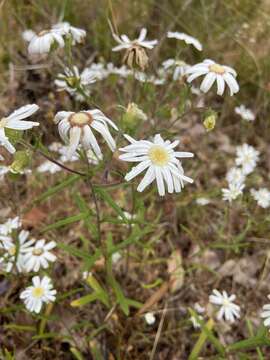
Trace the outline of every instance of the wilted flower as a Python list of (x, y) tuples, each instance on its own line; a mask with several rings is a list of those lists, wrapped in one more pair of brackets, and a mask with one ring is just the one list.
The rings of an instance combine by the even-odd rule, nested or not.
[(243, 173), (246, 175), (250, 174), (255, 168), (259, 159), (259, 151), (258, 151), (253, 147), (245, 143), (245, 144), (241, 145), (236, 148), (236, 165), (241, 166), (242, 168)]
[(33, 128), (34, 126), (38, 126), (39, 122), (25, 121), (22, 120), (30, 116), (36, 112), (39, 108), (39, 106), (35, 104), (32, 104), (21, 107), (13, 112), (7, 117), (3, 117), (0, 121), (0, 145), (4, 146), (10, 153), (15, 153), (16, 149), (11, 143), (5, 133), (5, 129), (21, 130), (25, 130)]
[(244, 105), (240, 105), (239, 107), (235, 107), (235, 113), (239, 115), (244, 120), (249, 121), (253, 121), (255, 120), (255, 116), (253, 112)]
[(167, 37), (170, 38), (174, 38), (178, 40), (183, 40), (186, 44), (190, 44), (194, 46), (197, 50), (202, 51), (202, 44), (195, 38), (187, 34), (179, 32), (173, 32), (169, 31), (167, 34)]
[(225, 84), (227, 84), (230, 90), (230, 95), (233, 95), (239, 91), (239, 86), (235, 78), (236, 78), (237, 74), (236, 74), (235, 70), (230, 67), (223, 65), (218, 64), (208, 58), (201, 63), (197, 64), (193, 66), (187, 70), (187, 74), (191, 74), (190, 75), (187, 80), (190, 83), (195, 79), (203, 75), (206, 75), (200, 86), (200, 90), (206, 93), (211, 88), (215, 81), (217, 82), (217, 95), (223, 95), (225, 88)]
[(53, 286), (49, 277), (45, 276), (42, 279), (38, 276), (34, 276), (32, 280), (33, 285), (28, 287), (20, 294), (20, 298), (24, 301), (26, 308), (31, 312), (40, 313), (43, 303), (47, 303), (55, 301), (56, 290), (53, 289)]
[(62, 35), (60, 31), (55, 29), (49, 29), (51, 30), (46, 30), (42, 31), (39, 33), (34, 35), (31, 39), (29, 43), (28, 50), (29, 54), (38, 55), (47, 54), (52, 50), (53, 46), (57, 46), (61, 48), (63, 48), (65, 44)]
[(156, 179), (159, 195), (161, 196), (165, 196), (165, 191), (164, 180), (170, 193), (179, 192), (184, 185), (184, 181), (192, 183), (192, 179), (184, 175), (184, 171), (178, 158), (184, 158), (193, 157), (193, 154), (189, 152), (178, 152), (173, 150), (179, 143), (179, 141), (170, 142), (169, 140), (164, 141), (158, 133), (154, 138), (154, 141), (140, 140), (136, 140), (129, 136), (125, 135), (126, 138), (131, 144), (119, 150), (125, 153), (121, 155), (120, 154), (119, 159), (130, 162), (140, 162), (137, 166), (133, 167), (130, 172), (126, 174), (125, 178), (128, 182), (131, 180), (142, 172), (147, 169), (146, 173), (137, 188), (140, 193)]
[(145, 40), (147, 33), (147, 29), (143, 28), (140, 33), (138, 39), (130, 40), (127, 35), (120, 35), (120, 37), (114, 33), (112, 34), (114, 38), (119, 44), (111, 50), (114, 51), (120, 51), (124, 49), (126, 50), (123, 61), (126, 62), (129, 67), (133, 67), (134, 61), (143, 71), (148, 64), (148, 57), (144, 49), (144, 48), (151, 49), (157, 44), (157, 40), (150, 40), (152, 41)]
[(240, 307), (233, 302), (236, 298), (234, 294), (229, 296), (226, 291), (220, 292), (218, 290), (214, 289), (212, 294), (209, 297), (209, 299), (210, 303), (214, 304), (220, 307), (220, 311), (219, 309), (217, 316), (217, 319), (220, 320), (224, 317), (225, 320), (231, 322), (231, 323), (235, 322), (235, 319), (240, 318)]
[(108, 125), (112, 126), (115, 130), (119, 130), (116, 125), (98, 109), (93, 109), (95, 110), (81, 111), (76, 113), (74, 112), (61, 111), (57, 113), (54, 119), (55, 122), (58, 126), (59, 133), (61, 137), (68, 145), (66, 157), (69, 158), (76, 152), (80, 143), (87, 150), (92, 149), (99, 160), (103, 158), (101, 150), (93, 133), (92, 129), (96, 130), (104, 139), (108, 145), (112, 152), (115, 150), (116, 144), (109, 131)]
[(270, 207), (270, 191), (266, 188), (260, 188), (259, 190), (251, 189), (251, 194), (255, 200), (256, 200), (258, 205), (263, 208), (266, 208)]

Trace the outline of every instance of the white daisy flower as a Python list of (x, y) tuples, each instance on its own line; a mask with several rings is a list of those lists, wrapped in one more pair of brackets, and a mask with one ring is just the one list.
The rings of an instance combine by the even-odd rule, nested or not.
[(218, 290), (214, 289), (212, 293), (213, 294), (209, 296), (209, 299), (210, 303), (214, 304), (220, 307), (220, 308), (218, 312), (217, 317), (218, 320), (222, 320), (223, 318), (227, 321), (232, 323), (235, 322), (235, 319), (240, 318), (240, 307), (233, 302), (236, 298), (234, 294), (229, 296), (226, 291), (220, 292)]
[(22, 37), (26, 42), (30, 42), (32, 38), (36, 35), (34, 31), (30, 29), (28, 29), (24, 31), (23, 30)]
[(37, 171), (41, 173), (48, 172), (52, 174), (53, 174), (62, 170), (61, 167), (54, 163), (48, 160), (44, 162), (39, 166), (37, 167)]
[(207, 205), (211, 202), (210, 199), (202, 197), (200, 197), (196, 199), (196, 203), (201, 206), (203, 206)]
[(177, 32), (173, 32), (169, 31), (167, 34), (167, 37), (170, 38), (174, 38), (178, 40), (183, 40), (186, 44), (190, 44), (194, 46), (198, 51), (202, 51), (202, 44), (195, 38), (185, 33)]
[(71, 96), (75, 96), (76, 100), (81, 101), (85, 100), (84, 96), (80, 92), (80, 90), (83, 91), (86, 96), (90, 96), (90, 92), (89, 85), (95, 83), (97, 79), (93, 74), (88, 68), (85, 69), (80, 73), (77, 66), (73, 66), (72, 69), (67, 68), (64, 70), (64, 74), (57, 74), (57, 78), (54, 82), (57, 87), (58, 87), (58, 91), (67, 91)]
[(126, 65), (122, 65), (121, 67), (117, 67), (113, 65), (115, 64), (109, 63), (108, 62), (106, 72), (107, 70), (107, 75), (113, 74), (114, 75), (118, 75), (124, 78), (125, 78), (132, 74), (133, 73), (132, 70), (128, 69)]
[(256, 200), (258, 205), (263, 208), (266, 208), (270, 207), (270, 191), (266, 188), (260, 188), (259, 190), (251, 189), (251, 194), (255, 200)]
[(226, 177), (226, 181), (227, 179), (228, 183), (244, 183), (245, 181), (245, 174), (244, 174), (242, 169), (241, 168), (233, 167), (227, 172)]
[(156, 319), (153, 313), (154, 312), (147, 312), (144, 316), (145, 320), (148, 325), (153, 325), (155, 323)]
[(70, 25), (70, 23), (66, 22), (61, 22), (53, 26), (54, 31), (55, 30), (59, 30), (62, 34), (63, 35), (71, 35), (71, 36), (73, 40), (73, 45), (76, 43), (81, 43), (84, 39), (86, 36), (86, 31), (84, 30)]
[(138, 38), (134, 40), (130, 40), (128, 36), (126, 35), (120, 35), (120, 37), (114, 33), (112, 34), (116, 42), (120, 44), (113, 48), (112, 47), (112, 51), (120, 51), (124, 49), (130, 49), (134, 47), (134, 46), (138, 46), (143, 47), (149, 49), (153, 49), (155, 45), (156, 45), (158, 41), (156, 40), (149, 40), (151, 41), (146, 40), (147, 30), (146, 28), (141, 29), (141, 30)]
[(251, 173), (255, 168), (259, 159), (259, 151), (257, 151), (254, 147), (249, 145), (245, 143), (245, 144), (241, 145), (236, 148), (236, 165), (241, 166), (244, 174), (247, 175)]
[(6, 117), (3, 117), (0, 121), (0, 145), (4, 146), (10, 153), (15, 153), (16, 151), (15, 147), (11, 143), (5, 133), (5, 129), (21, 130), (25, 130), (33, 128), (34, 126), (38, 126), (39, 124), (38, 122), (26, 121), (22, 120), (34, 114), (39, 108), (39, 106), (35, 104), (31, 104), (19, 108)]
[(25, 256), (24, 254), (24, 258), (25, 268), (27, 272), (33, 271), (36, 272), (40, 270), (40, 268), (47, 269), (49, 266), (49, 262), (53, 262), (57, 259), (55, 255), (49, 251), (56, 247), (56, 242), (52, 241), (46, 244), (44, 239), (40, 239), (42, 240), (37, 240), (33, 246), (27, 250)]
[(229, 183), (228, 186), (228, 188), (223, 188), (222, 190), (223, 196), (223, 200), (226, 201), (232, 202), (234, 200), (243, 193), (243, 190), (245, 186), (243, 183)]
[(54, 302), (56, 298), (56, 291), (53, 286), (49, 277), (45, 276), (41, 279), (38, 275), (32, 278), (32, 284), (34, 285), (28, 287), (20, 294), (20, 298), (24, 301), (26, 308), (31, 312), (40, 313), (43, 303), (47, 303)]
[(249, 109), (244, 105), (240, 105), (239, 107), (235, 107), (235, 113), (239, 115), (242, 119), (248, 121), (248, 122), (256, 120), (255, 119), (255, 114)]
[(166, 70), (174, 69), (173, 70), (173, 80), (176, 81), (182, 78), (186, 75), (186, 71), (190, 68), (190, 65), (186, 64), (184, 61), (172, 59), (166, 59), (162, 64), (163, 68)]
[(25, 266), (24, 257), (26, 253), (35, 241), (32, 239), (28, 240), (29, 232), (22, 229), (18, 236), (18, 242), (15, 244), (12, 238), (7, 238), (2, 243), (0, 239), (1, 248), (6, 252), (0, 259), (0, 264), (3, 269), (7, 272), (11, 272), (15, 264), (17, 269), (20, 272), (25, 271)]
[(236, 80), (237, 73), (230, 67), (223, 65), (218, 64), (208, 58), (201, 63), (194, 65), (185, 72), (190, 75), (187, 80), (190, 83), (195, 79), (203, 75), (206, 75), (200, 86), (200, 90), (206, 93), (211, 88), (215, 81), (217, 82), (217, 95), (223, 95), (225, 88), (225, 84), (227, 84), (229, 88), (231, 96), (239, 91), (239, 86)]
[[(261, 314), (261, 316), (264, 320), (264, 324), (267, 328), (268, 327), (270, 326), (270, 304), (268, 303), (263, 306), (263, 310)], [(270, 299), (270, 295), (267, 295), (268, 299)]]
[(174, 148), (179, 144), (179, 140), (172, 142), (168, 140), (164, 141), (158, 133), (155, 137), (153, 141), (141, 140), (138, 141), (127, 135), (125, 135), (126, 138), (131, 144), (119, 150), (125, 153), (121, 155), (120, 154), (119, 159), (130, 162), (140, 162), (137, 166), (133, 167), (130, 172), (126, 174), (125, 178), (128, 182), (147, 169), (146, 173), (137, 188), (140, 193), (156, 179), (159, 195), (161, 196), (165, 196), (165, 189), (164, 180), (168, 189), (168, 193), (179, 192), (184, 185), (184, 181), (192, 183), (192, 179), (184, 175), (184, 171), (178, 158), (186, 158), (193, 157), (193, 153), (189, 152), (182, 152), (174, 151)]
[(56, 45), (61, 48), (63, 48), (65, 44), (61, 32), (55, 29), (50, 29), (52, 30), (46, 30), (42, 31), (39, 33), (34, 35), (31, 39), (29, 43), (28, 50), (29, 54), (36, 55), (48, 54), (54, 45)]
[(3, 235), (7, 235), (11, 234), (13, 230), (20, 228), (22, 224), (20, 219), (18, 215), (17, 217), (13, 218), (9, 218), (5, 223), (0, 225), (0, 234)]
[(115, 151), (116, 145), (109, 131), (108, 125), (112, 126), (116, 130), (118, 130), (117, 126), (98, 109), (93, 109), (95, 110), (81, 111), (76, 113), (74, 112), (61, 111), (57, 113), (54, 119), (55, 122), (58, 126), (59, 133), (61, 137), (68, 145), (67, 154), (66, 153), (67, 158), (71, 157), (76, 151), (80, 143), (87, 150), (92, 149), (99, 160), (103, 158), (101, 150), (93, 133), (92, 130), (93, 129), (100, 133), (108, 145), (111, 151)]

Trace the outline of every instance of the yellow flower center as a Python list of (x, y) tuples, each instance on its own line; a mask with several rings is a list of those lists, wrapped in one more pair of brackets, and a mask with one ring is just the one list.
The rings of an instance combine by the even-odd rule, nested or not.
[(16, 246), (11, 247), (8, 251), (8, 252), (10, 256), (15, 256), (16, 252)]
[(36, 298), (40, 298), (42, 297), (44, 293), (44, 289), (41, 287), (35, 287), (32, 291), (32, 296)]
[(214, 73), (219, 74), (221, 75), (225, 73), (225, 70), (223, 66), (218, 64), (213, 64), (209, 66), (209, 70), (212, 72), (216, 72)]
[(169, 159), (169, 155), (166, 149), (165, 150), (162, 146), (156, 145), (155, 145), (151, 147), (148, 153), (148, 155), (153, 164), (159, 166), (164, 166), (168, 163)]
[(93, 120), (92, 116), (88, 113), (84, 112), (77, 112), (79, 113), (72, 114), (69, 119), (71, 126), (76, 126), (83, 127), (84, 125), (91, 124)]
[(7, 119), (5, 117), (1, 119), (0, 122), (0, 128), (4, 128), (5, 127), (7, 123)]
[(43, 253), (43, 249), (39, 248), (38, 249), (34, 249), (32, 252), (32, 254), (38, 256), (42, 254)]

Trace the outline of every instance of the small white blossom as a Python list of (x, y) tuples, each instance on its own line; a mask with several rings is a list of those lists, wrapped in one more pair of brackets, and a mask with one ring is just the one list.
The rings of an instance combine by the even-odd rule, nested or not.
[(48, 172), (52, 174), (53, 174), (62, 170), (60, 166), (48, 160), (44, 162), (39, 166), (38, 165), (37, 171), (41, 173)]
[(54, 302), (56, 298), (56, 291), (53, 287), (52, 282), (51, 284), (51, 279), (46, 276), (42, 278), (36, 276), (32, 278), (32, 284), (34, 285), (28, 287), (20, 294), (20, 298), (24, 301), (26, 308), (31, 312), (40, 313), (43, 303), (48, 304), (46, 303)]
[(18, 243), (15, 243), (12, 238), (8, 238), (2, 239), (5, 241), (0, 241), (0, 248), (5, 251), (4, 255), (0, 259), (0, 263), (1, 267), (7, 272), (11, 272), (15, 264), (17, 269), (20, 272), (25, 271), (25, 265), (24, 258), (25, 254), (31, 247), (34, 241), (33, 239), (28, 240), (29, 232), (22, 229), (18, 236)]
[(232, 202), (234, 200), (243, 193), (243, 188), (244, 190), (245, 185), (240, 183), (229, 183), (228, 186), (228, 188), (223, 188), (222, 190), (223, 196), (223, 200), (226, 201)]
[(245, 175), (242, 170), (241, 168), (233, 167), (227, 172), (226, 177), (226, 181), (227, 179), (228, 183), (236, 183), (243, 184), (245, 181)]
[(103, 158), (101, 150), (93, 133), (92, 129), (98, 132), (104, 139), (111, 150), (111, 151), (115, 151), (116, 146), (115, 141), (112, 137), (109, 130), (108, 125), (112, 126), (115, 130), (119, 130), (116, 125), (98, 109), (93, 109), (95, 110), (81, 111), (76, 113), (74, 112), (61, 111), (57, 113), (54, 119), (55, 122), (58, 126), (59, 133), (61, 137), (68, 145), (66, 157), (69, 158), (76, 152), (80, 143), (87, 150), (91, 148), (99, 160)]
[(235, 319), (240, 318), (240, 307), (233, 302), (236, 298), (234, 294), (229, 296), (226, 291), (220, 292), (218, 290), (214, 289), (212, 293), (209, 297), (209, 301), (213, 304), (219, 306), (220, 308), (218, 312), (217, 317), (218, 320), (222, 320), (223, 318), (227, 321), (232, 323), (235, 322)]
[(251, 194), (255, 200), (256, 200), (258, 205), (263, 208), (266, 208), (270, 207), (270, 191), (266, 188), (260, 188), (259, 190), (251, 189)]
[(66, 22), (61, 22), (53, 26), (53, 30), (58, 30), (64, 36), (71, 35), (73, 41), (73, 45), (77, 43), (81, 43), (84, 39), (86, 36), (86, 31), (84, 30), (70, 25), (70, 23)]
[(28, 50), (29, 54), (33, 55), (37, 55), (48, 54), (52, 48), (53, 45), (56, 45), (63, 49), (64, 45), (64, 40), (60, 31), (55, 29), (50, 29), (52, 30), (46, 30), (42, 31), (39, 33), (34, 35), (31, 39), (29, 43)]
[(186, 44), (190, 44), (194, 46), (198, 51), (202, 51), (202, 44), (195, 38), (185, 33), (177, 32), (170, 32), (170, 30), (167, 34), (167, 37), (170, 38), (174, 38), (178, 40), (183, 40)]
[(32, 38), (36, 35), (34, 31), (30, 29), (28, 29), (24, 31), (23, 30), (22, 37), (26, 42), (30, 42)]
[(153, 325), (155, 323), (156, 319), (153, 313), (151, 312), (147, 312), (144, 316), (145, 320), (148, 325)]
[(20, 228), (22, 224), (20, 219), (18, 216), (14, 218), (9, 218), (5, 223), (0, 225), (0, 234), (3, 235), (7, 235), (11, 234), (13, 230)]
[(163, 68), (168, 71), (172, 69), (173, 71), (173, 80), (176, 81), (184, 77), (185, 76), (187, 71), (190, 67), (190, 65), (186, 64), (184, 61), (172, 59), (166, 59), (162, 64)]
[(239, 86), (236, 80), (237, 75), (234, 69), (230, 67), (223, 65), (218, 64), (208, 58), (201, 63), (194, 65), (185, 72), (190, 75), (187, 80), (189, 83), (201, 76), (205, 74), (205, 77), (201, 84), (200, 89), (202, 91), (205, 93), (208, 92), (216, 80), (217, 86), (217, 95), (223, 95), (225, 88), (225, 84), (227, 84), (229, 88), (231, 96), (239, 91)]
[(56, 242), (52, 241), (46, 244), (44, 239), (40, 239), (42, 240), (37, 240), (34, 245), (30, 248), (28, 248), (24, 256), (24, 258), (25, 268), (27, 272), (33, 271), (36, 272), (40, 270), (40, 268), (47, 269), (49, 266), (49, 262), (53, 262), (56, 260), (56, 256), (49, 251), (56, 247)]
[(248, 121), (248, 122), (256, 120), (255, 119), (255, 114), (249, 109), (243, 105), (238, 106), (240, 107), (235, 107), (235, 113), (239, 115), (244, 120)]
[[(263, 310), (261, 314), (261, 316), (264, 320), (264, 324), (267, 328), (268, 327), (270, 326), (270, 304), (268, 303), (263, 306)], [(270, 301), (270, 295), (267, 296)]]
[(0, 145), (4, 146), (10, 153), (15, 153), (16, 149), (9, 140), (5, 133), (5, 129), (21, 130), (25, 130), (33, 128), (34, 126), (38, 126), (39, 124), (38, 122), (26, 121), (22, 120), (34, 114), (39, 108), (39, 106), (35, 104), (32, 104), (21, 107), (13, 112), (7, 117), (3, 117), (0, 121)]
[(58, 87), (58, 91), (63, 91), (63, 90), (67, 91), (70, 95), (75, 96), (77, 100), (82, 101), (84, 100), (84, 98), (80, 91), (84, 92), (86, 96), (90, 95), (89, 85), (96, 82), (96, 78), (88, 68), (84, 69), (81, 74), (78, 69), (77, 66), (73, 66), (72, 69), (67, 68), (64, 70), (64, 74), (58, 74), (56, 80), (54, 81), (56, 86)]
[(165, 83), (165, 79), (156, 77), (157, 76), (151, 75), (147, 75), (146, 73), (139, 71), (135, 71), (134, 74), (135, 79), (143, 83), (147, 83), (147, 82), (151, 83), (155, 85), (163, 85)]
[(122, 258), (122, 256), (120, 252), (114, 252), (112, 255), (112, 263), (115, 264)]
[[(197, 318), (198, 316), (199, 320), (203, 320), (203, 316), (199, 314), (203, 314), (205, 312), (205, 308), (200, 305), (199, 303), (195, 303), (194, 305), (194, 309), (197, 313)], [(201, 327), (195, 316), (191, 316), (190, 318), (190, 322), (191, 321), (194, 328), (196, 329)]]
[(201, 206), (203, 206), (207, 205), (211, 202), (210, 199), (202, 197), (200, 197), (196, 199), (196, 203)]
[(258, 151), (253, 147), (245, 143), (245, 144), (241, 145), (236, 148), (236, 165), (241, 166), (244, 174), (247, 175), (251, 173), (255, 168), (259, 159), (259, 151)]
[(143, 47), (148, 49), (152, 49), (157, 43), (159, 41), (155, 40), (151, 40), (151, 41), (146, 40), (147, 30), (146, 28), (142, 28), (138, 38), (134, 40), (130, 40), (127, 35), (121, 35), (119, 36), (113, 33), (113, 38), (114, 36), (115, 41), (119, 43), (120, 44), (113, 48), (112, 47), (112, 51), (120, 51), (124, 49), (129, 49), (135, 47), (133, 46), (138, 46)]
[(182, 152), (174, 151), (174, 148), (179, 144), (178, 140), (171, 142), (168, 140), (164, 141), (158, 133), (154, 138), (154, 142), (147, 140), (136, 140), (125, 134), (126, 138), (131, 144), (119, 150), (125, 153), (120, 155), (118, 159), (129, 162), (139, 162), (139, 164), (131, 169), (132, 170), (125, 175), (126, 182), (131, 180), (147, 169), (147, 170), (137, 189), (140, 193), (155, 180), (156, 180), (158, 191), (160, 196), (165, 196), (165, 189), (164, 180), (169, 192), (167, 193), (180, 192), (184, 185), (184, 181), (192, 183), (192, 179), (184, 175), (184, 171), (178, 158), (186, 158), (193, 157), (193, 153), (187, 152)]

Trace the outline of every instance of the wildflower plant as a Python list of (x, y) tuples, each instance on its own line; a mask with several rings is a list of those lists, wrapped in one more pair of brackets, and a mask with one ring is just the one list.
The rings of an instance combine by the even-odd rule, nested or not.
[[(265, 330), (269, 325), (269, 304), (263, 307), (261, 326), (256, 335), (248, 321), (249, 339), (233, 341), (225, 334), (244, 319), (243, 289), (232, 288), (241, 276), (248, 282), (247, 276), (234, 259), (244, 246), (251, 227), (260, 228), (252, 218), (240, 223), (234, 233), (231, 224), (245, 212), (250, 217), (253, 210), (260, 215), (270, 207), (270, 192), (256, 171), (265, 160), (262, 145), (250, 137), (233, 144), (229, 137), (219, 135), (227, 127), (224, 108), (231, 107), (235, 121), (246, 120), (252, 127), (256, 114), (236, 100), (242, 83), (241, 74), (233, 57), (230, 66), (208, 59), (209, 51), (202, 35), (199, 39), (171, 26), (160, 34), (149, 26), (149, 35), (144, 23), (136, 36), (138, 28), (121, 29), (110, 4), (110, 19), (106, 25), (106, 52), (97, 46), (99, 36), (61, 18), (45, 30), (38, 31), (43, 24), (35, 24), (37, 30), (24, 30), (21, 35), (24, 42), (24, 56), (30, 64), (26, 66), (41, 80), (34, 83), (28, 106), (22, 100), (16, 111), (5, 111), (0, 121), (0, 136), (1, 158), (0, 183), (12, 181), (13, 187), (10, 195), (22, 199), (33, 190), (33, 200), (9, 208), (0, 225), (0, 273), (14, 284), (10, 292), (28, 317), (38, 322), (38, 334), (32, 340), (41, 341), (57, 337), (58, 325), (65, 323), (64, 307), (71, 313), (81, 312), (82, 317), (78, 323), (58, 335), (69, 342), (68, 349), (76, 359), (91, 358), (139, 358), (140, 344), (150, 342), (141, 331), (151, 332), (157, 329), (149, 359), (154, 359), (162, 333), (172, 330), (165, 327), (167, 317), (181, 331), (186, 328), (199, 334), (198, 341), (191, 336), (186, 349), (191, 349), (188, 360), (196, 360), (204, 350), (207, 358), (212, 350), (221, 358), (251, 349), (260, 354), (260, 346), (270, 345)], [(204, 271), (210, 272), (218, 283), (221, 276), (230, 277), (220, 292), (206, 280), (194, 286), (186, 281)], [(105, 338), (104, 345), (110, 347), (106, 335), (119, 339), (119, 350), (103, 351), (99, 345)], [(13, 324), (6, 329), (33, 331), (34, 326)], [(226, 156), (232, 164), (221, 169), (216, 166), (218, 159)], [(48, 92), (39, 98), (42, 81), (47, 81)], [(208, 288), (208, 295), (198, 298), (202, 287)], [(199, 299), (186, 300), (189, 290)], [(174, 43), (176, 47), (168, 54), (165, 47)], [(197, 229), (204, 223), (203, 240)], [(207, 156), (201, 149), (209, 141)], [(217, 132), (221, 139), (219, 146), (215, 146)], [(163, 269), (157, 277), (156, 264)], [(117, 53), (124, 51), (120, 63)], [(82, 337), (72, 336), (77, 329)], [(180, 359), (183, 354), (168, 354)], [(136, 346), (128, 344), (122, 341), (134, 341)], [(7, 306), (2, 313), (9, 314), (10, 310)], [(163, 258), (157, 256), (159, 246)], [(175, 317), (168, 315), (177, 309)], [(252, 241), (258, 241), (252, 233)]]

